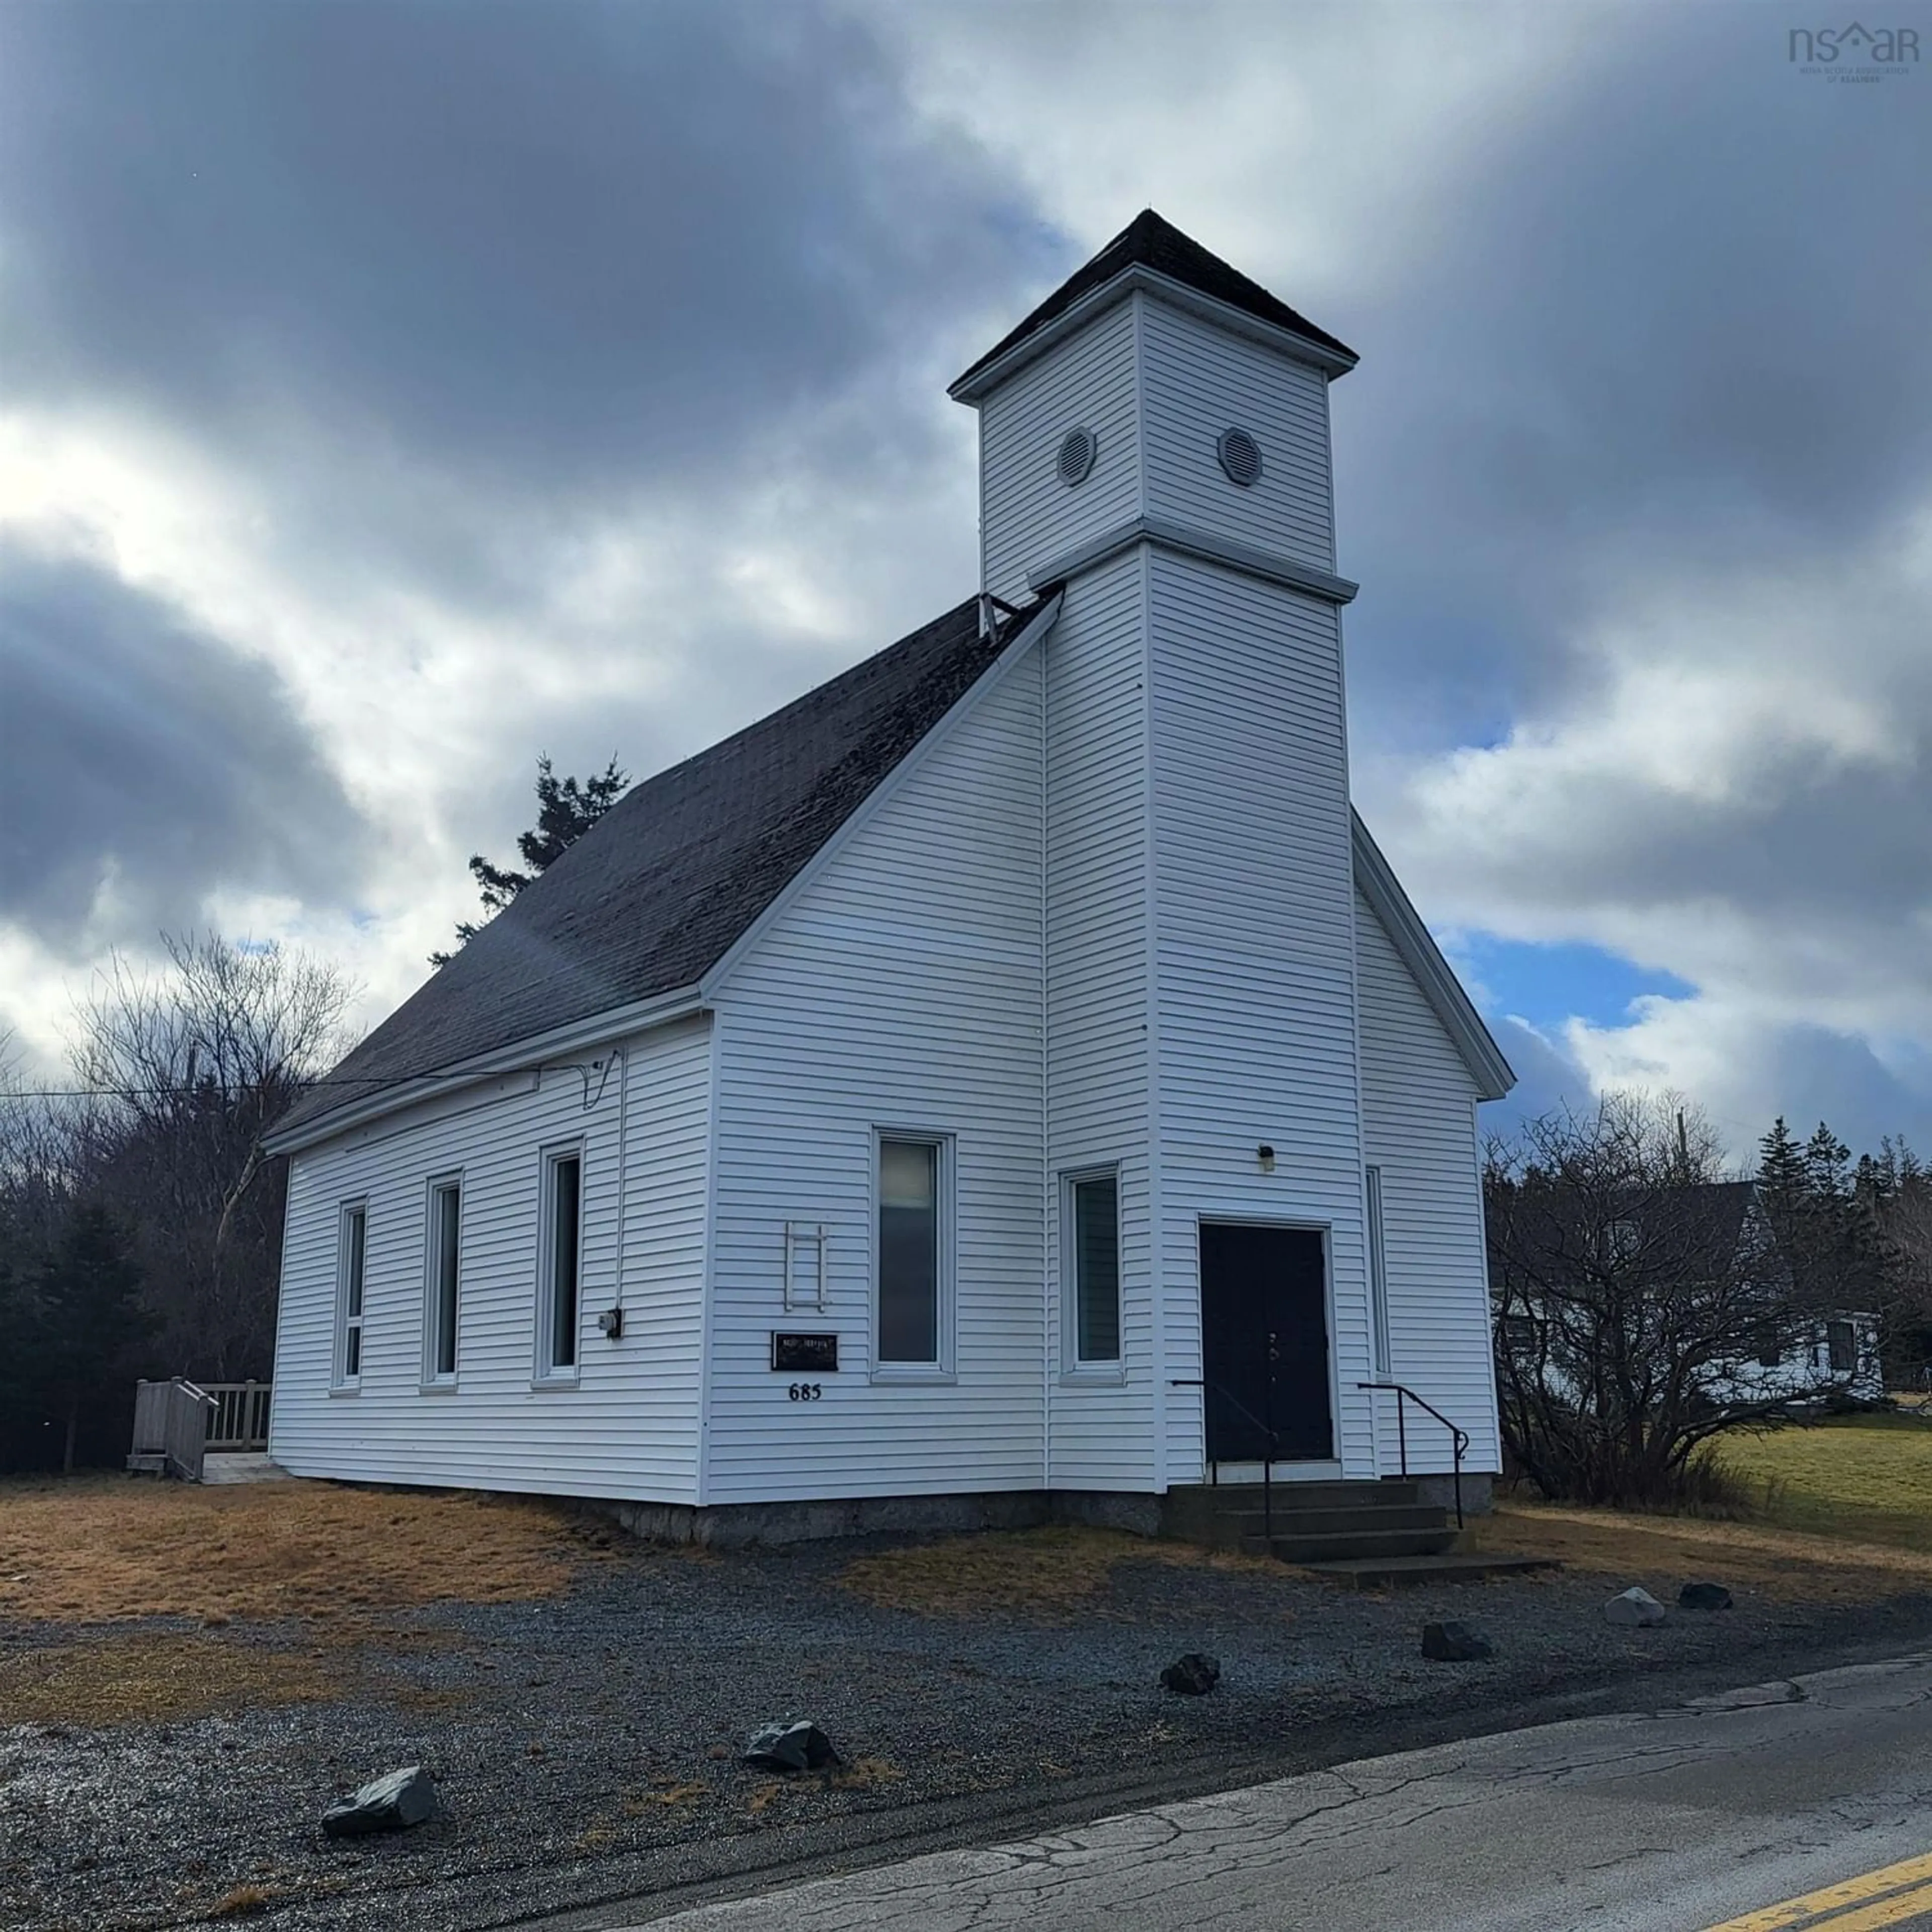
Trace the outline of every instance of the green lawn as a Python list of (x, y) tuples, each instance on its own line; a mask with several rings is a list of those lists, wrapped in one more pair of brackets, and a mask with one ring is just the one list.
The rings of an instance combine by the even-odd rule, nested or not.
[(1909, 1415), (1876, 1414), (1838, 1418), (1814, 1425), (1725, 1438), (1719, 1453), (1724, 1464), (1761, 1489), (1766, 1520), (1784, 1527), (1848, 1540), (1886, 1543), (1932, 1551), (1932, 1421)]

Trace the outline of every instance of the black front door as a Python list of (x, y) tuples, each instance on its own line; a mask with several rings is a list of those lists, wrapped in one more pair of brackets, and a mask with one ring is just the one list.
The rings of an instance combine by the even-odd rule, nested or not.
[(1328, 1460), (1334, 1454), (1325, 1301), (1324, 1235), (1320, 1230), (1205, 1222), (1199, 1228), (1207, 1456), (1210, 1462), (1269, 1460), (1270, 1430), (1274, 1432), (1275, 1460)]

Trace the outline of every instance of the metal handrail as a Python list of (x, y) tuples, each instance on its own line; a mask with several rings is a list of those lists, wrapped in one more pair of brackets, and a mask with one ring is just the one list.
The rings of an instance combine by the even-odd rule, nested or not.
[[(1272, 1523), (1271, 1472), (1273, 1461), (1279, 1459), (1280, 1433), (1272, 1424), (1255, 1415), (1232, 1392), (1218, 1382), (1205, 1378), (1187, 1379), (1171, 1378), (1169, 1386), (1195, 1388), (1215, 1393), (1263, 1432), (1268, 1443), (1268, 1454), (1263, 1460), (1264, 1519), (1264, 1538), (1272, 1550), (1273, 1536)], [(1218, 1459), (1214, 1466), (1218, 1486)]]
[(1397, 1409), (1400, 1463), (1402, 1478), (1408, 1477), (1405, 1401), (1412, 1401), (1450, 1432), (1455, 1505), (1458, 1530), (1465, 1526), (1461, 1484), (1462, 1458), (1472, 1442), (1471, 1436), (1416, 1392), (1401, 1383), (1376, 1381), (1358, 1382), (1358, 1390), (1378, 1390), (1396, 1393), (1399, 1397)]

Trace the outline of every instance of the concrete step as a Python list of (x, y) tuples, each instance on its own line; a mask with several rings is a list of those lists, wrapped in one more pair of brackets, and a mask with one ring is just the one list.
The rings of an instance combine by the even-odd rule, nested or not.
[(1489, 1577), (1558, 1570), (1563, 1564), (1556, 1558), (1450, 1551), (1444, 1553), (1374, 1556), (1363, 1555), (1303, 1562), (1298, 1566), (1348, 1587), (1362, 1588), (1408, 1586), (1430, 1583), (1478, 1581)]
[[(1162, 1502), (1160, 1521), (1161, 1534), (1221, 1547), (1238, 1546), (1241, 1537), (1262, 1521), (1268, 1496), (1261, 1484), (1197, 1485), (1171, 1490)], [(1277, 1525), (1311, 1512), (1336, 1511), (1371, 1515), (1378, 1522), (1383, 1511), (1427, 1508), (1414, 1482), (1324, 1481), (1274, 1485), (1271, 1503)]]
[(1242, 1546), (1252, 1554), (1272, 1554), (1282, 1562), (1300, 1565), (1327, 1561), (1437, 1556), (1453, 1550), (1459, 1534), (1452, 1527), (1447, 1526), (1418, 1530), (1360, 1530), (1309, 1535), (1276, 1534), (1271, 1540), (1258, 1534), (1244, 1538)]
[[(1306, 1499), (1312, 1507), (1364, 1502), (1412, 1504), (1420, 1499), (1420, 1483), (1412, 1479), (1347, 1480), (1323, 1479), (1316, 1480), (1280, 1480), (1270, 1486), (1276, 1500), (1291, 1496)], [(1167, 1492), (1168, 1500), (1178, 1504), (1208, 1503), (1215, 1507), (1258, 1505), (1265, 1490), (1262, 1483), (1177, 1485)]]
[(1259, 1507), (1224, 1513), (1217, 1520), (1246, 1535), (1260, 1535), (1271, 1521), (1274, 1534), (1306, 1537), (1370, 1531), (1440, 1531), (1449, 1526), (1449, 1513), (1438, 1507), (1426, 1504), (1365, 1507), (1360, 1505), (1310, 1508), (1295, 1504), (1285, 1508), (1278, 1498), (1271, 1516)]

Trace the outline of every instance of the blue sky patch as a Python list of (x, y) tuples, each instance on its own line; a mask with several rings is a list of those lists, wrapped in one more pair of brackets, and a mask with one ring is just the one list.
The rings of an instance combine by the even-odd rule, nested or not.
[(1646, 970), (1607, 950), (1585, 944), (1537, 944), (1505, 940), (1482, 934), (1460, 935), (1454, 950), (1458, 964), (1466, 970), (1480, 1003), (1492, 1014), (1517, 1014), (1540, 1029), (1554, 1028), (1568, 1018), (1578, 1016), (1600, 1026), (1622, 1023), (1634, 1000), (1646, 994), (1682, 998), (1694, 994), (1695, 987), (1666, 971)]

